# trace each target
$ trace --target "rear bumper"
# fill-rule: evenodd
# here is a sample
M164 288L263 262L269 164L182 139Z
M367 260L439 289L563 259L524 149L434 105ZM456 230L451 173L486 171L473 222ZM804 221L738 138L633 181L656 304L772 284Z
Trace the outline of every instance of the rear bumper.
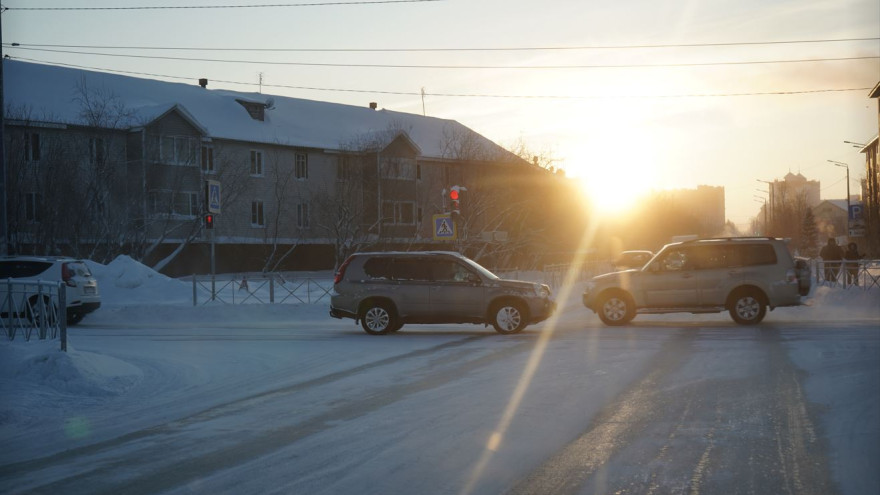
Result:
M339 319L346 318L356 319L358 317L355 313L337 308L331 307L329 313L331 317Z

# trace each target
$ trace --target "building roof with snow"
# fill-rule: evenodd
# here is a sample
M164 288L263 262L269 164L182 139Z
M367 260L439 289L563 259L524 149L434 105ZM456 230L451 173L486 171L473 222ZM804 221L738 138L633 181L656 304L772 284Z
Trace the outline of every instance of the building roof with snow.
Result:
M192 119L194 124L212 138L322 149L343 149L354 140L391 130L404 131L426 158L452 158L444 152L453 136L464 137L479 145L487 157L503 151L500 146L456 121L400 112L266 94L206 89L197 84L184 84L11 60L3 60L3 84L8 118L16 118L9 113L25 112L30 120L77 125L90 125L83 113L82 88L122 106L131 116L123 127L136 127L146 125L175 108ZM254 118L250 110L263 107L263 121Z

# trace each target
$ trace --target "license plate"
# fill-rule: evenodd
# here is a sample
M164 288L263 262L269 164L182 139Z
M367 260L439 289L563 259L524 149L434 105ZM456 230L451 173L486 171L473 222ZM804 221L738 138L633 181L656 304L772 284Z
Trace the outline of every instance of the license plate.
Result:
M88 286L84 287L84 293L88 295L92 295L96 294L96 287L91 286Z

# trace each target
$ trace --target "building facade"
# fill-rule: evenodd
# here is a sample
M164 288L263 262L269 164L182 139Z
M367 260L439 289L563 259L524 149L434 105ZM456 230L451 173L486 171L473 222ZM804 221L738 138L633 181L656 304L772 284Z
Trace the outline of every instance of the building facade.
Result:
M4 64L6 87L5 142L10 195L8 217L10 251L74 255L96 259L123 252L174 275L208 272L211 251L215 251L217 272L332 268L352 251L364 249L453 249L511 263L542 249L533 235L545 222L538 209L527 206L543 199L560 178L517 157L455 121L323 102L207 89L205 85L185 85L6 60ZM435 240L433 216L452 214L444 192L454 185L464 186L456 239ZM220 211L213 215L213 229L205 228L208 181L221 185ZM486 232L504 232L504 243L496 240L502 236L482 235Z

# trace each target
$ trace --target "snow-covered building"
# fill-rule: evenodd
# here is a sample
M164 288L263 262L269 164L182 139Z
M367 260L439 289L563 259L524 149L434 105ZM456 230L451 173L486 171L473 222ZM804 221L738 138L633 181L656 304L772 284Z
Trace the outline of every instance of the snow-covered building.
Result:
M152 264L173 254L178 261L164 270L169 273L205 272L211 233L222 270L293 268L328 268L356 247L440 247L434 241L432 216L450 211L442 192L453 185L467 186L459 230L462 236L488 229L516 233L502 211L510 209L511 190L551 174L505 151L493 142L456 121L378 109L375 104L356 106L261 94L209 89L207 80L183 84L4 59L5 135L8 178L10 245L20 250L89 255L115 243ZM204 229L207 181L221 184L221 202L212 233ZM493 218L494 225L483 225L483 219Z

